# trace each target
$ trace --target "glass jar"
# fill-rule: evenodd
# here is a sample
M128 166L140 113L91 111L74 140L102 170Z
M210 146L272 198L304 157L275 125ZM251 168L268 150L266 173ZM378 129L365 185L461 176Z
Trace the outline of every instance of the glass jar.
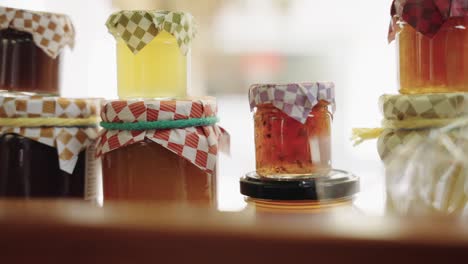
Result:
M105 201L127 200L128 201L156 201L186 203L212 206L216 206L216 173L208 174L190 162L151 140L147 139L144 141L112 151L103 155L102 163L103 175L104 197Z
M329 102L321 100L313 108L309 114L304 124L289 116L279 109L275 107L270 103L257 105L254 115L255 140L256 160L256 170L261 176L279 178L297 177L302 175L319 174L326 173L331 167L331 127L332 115L329 109Z
M190 72L190 42L195 36L194 25L191 14L180 12L155 11L149 10L145 11L121 11L113 14L108 18L107 26L116 39L117 43L117 69L118 91L119 98L125 99L136 98L162 98L185 97L188 89Z
M96 162L93 143L97 136L97 109L99 105L98 100L82 99L71 99L55 97L42 97L34 95L4 93L0 94L0 197L31 198L80 198L90 200L96 199L97 191L96 185L98 168Z
M85 192L85 186L86 164L87 156L86 151L82 151L78 156L78 160L72 173L68 173L60 169L57 149L21 136L16 134L5 134L0 137L0 197L47 198L57 197L78 198L84 198ZM88 153L88 158L92 158L94 153Z
M105 129L101 134L97 144L97 155L102 158L102 164L104 195L104 201L133 201L162 202L197 205L212 207L216 207L216 173L218 149L222 149L225 135L224 130L217 126L216 111L217 107L215 99L210 97L179 100L165 99L131 100L118 100L110 102L104 106L101 116L103 121L101 124Z
M74 42L74 30L71 21L66 15L0 7L0 17L4 18L0 26L0 90L3 89L14 92L26 92L35 93L43 95L59 95L60 91L60 75L61 51L66 46L73 46ZM40 21L40 24L27 19L32 17L34 21Z
M118 40L117 45L117 66L118 92L119 98L146 98L183 97L187 95L187 81L189 72L188 67L187 58L191 54L183 55L178 46L176 38L167 32L162 30L143 50L134 55L122 39Z
M401 20L398 22L399 30L396 36L396 42L398 57L398 76L400 93L407 94L433 93L448 92L468 92L468 29L468 17L452 17L446 21L438 31L432 38L421 33L415 30L412 26Z
M50 57L38 47L34 43L31 34L11 29L0 30L0 88L12 91L19 91L55 95L59 95L59 82L60 56L54 59Z
M330 170L327 174L317 177L309 175L309 178L298 180L293 179L287 180L269 179L262 177L255 172L249 173L240 180L240 190L242 194L246 196L246 200L248 207L253 209L258 213L314 213L331 212L337 210L349 209L353 207L353 200L355 196L359 191L359 178L352 174L344 171L336 170Z

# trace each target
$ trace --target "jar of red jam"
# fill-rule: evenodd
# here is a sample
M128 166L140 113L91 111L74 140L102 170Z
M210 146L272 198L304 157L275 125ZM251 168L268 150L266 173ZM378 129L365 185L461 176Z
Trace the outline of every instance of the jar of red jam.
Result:
M97 166L94 151L94 144L98 131L97 114L100 100L90 99L72 99L66 98L33 96L24 94L0 93L0 197L23 198L78 198L92 200L97 199Z
M218 149L222 149L224 140L227 136L223 129L217 126L216 105L214 98L206 97L198 99L172 100L121 100L108 103L103 109L101 116L103 120L102 125L105 129L98 142L97 156L102 157L102 162L104 201L132 201L163 202L198 205L212 207L216 207L216 173Z
M435 1L431 0L419 1L395 0L392 5L392 13L393 21L389 37L390 42L395 38L398 58L398 72L399 92L405 94L439 93L454 92L468 92L468 86L468 4L466 0L443 0Z
M309 177L312 174L325 174L331 169L331 131L332 113L335 105L334 96L334 84L329 82L311 83L273 84L260 84L252 85L249 92L250 104L254 112L255 143L256 157L256 171L261 177L278 178L293 178L305 176Z
M61 55L62 51L65 46L73 46L74 42L74 32L72 23L68 16L60 14L48 13L0 7L0 89L14 91L29 92L46 95L59 95L60 91L60 71Z

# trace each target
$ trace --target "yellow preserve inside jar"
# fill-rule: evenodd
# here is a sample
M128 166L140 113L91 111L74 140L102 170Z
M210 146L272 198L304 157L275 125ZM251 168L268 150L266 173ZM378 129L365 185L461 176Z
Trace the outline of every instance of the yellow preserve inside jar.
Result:
M445 22L433 38L428 37L417 31L411 26L402 21L398 22L400 29L396 37L396 42L398 54L398 75L400 92L404 94L434 93L447 92L468 92L468 28L468 17L454 17Z
M125 42L119 38L117 42L117 64L118 86L118 94L120 98L155 98L178 97L183 97L187 95L187 77L189 73L187 59L191 54L184 55L181 51L175 37L166 31L162 30L158 34L153 40L136 54L132 53Z

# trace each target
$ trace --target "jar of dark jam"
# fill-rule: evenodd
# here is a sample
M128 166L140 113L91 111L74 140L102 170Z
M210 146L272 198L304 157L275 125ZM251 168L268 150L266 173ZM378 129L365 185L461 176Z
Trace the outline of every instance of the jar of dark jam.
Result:
M0 197L29 198L56 198L60 197L96 199L96 184L98 168L96 163L93 143L97 136L97 121L98 101L89 99L70 99L54 97L42 97L35 95L31 96L23 94L0 93Z
M14 92L28 92L46 95L59 95L60 91L60 66L62 50L66 45L73 46L74 38L74 30L70 20L66 15L0 7L0 17L5 19L1 21L0 28L0 91L2 89Z
M0 89L5 89L11 91L31 92L44 94L59 95L59 82L60 56L54 59L50 57L35 44L30 33L23 32L12 29L0 30Z

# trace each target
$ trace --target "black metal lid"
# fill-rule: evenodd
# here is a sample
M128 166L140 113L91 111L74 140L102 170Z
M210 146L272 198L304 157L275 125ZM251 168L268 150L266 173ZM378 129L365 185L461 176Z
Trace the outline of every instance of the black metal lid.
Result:
M307 200L318 201L339 199L350 198L359 192L359 177L345 171L337 170L332 170L327 174L322 176L312 175L309 177L302 177L298 179L279 180L262 178L255 172L248 173L245 177L241 178L240 183L240 191L243 195L258 199L279 200Z

